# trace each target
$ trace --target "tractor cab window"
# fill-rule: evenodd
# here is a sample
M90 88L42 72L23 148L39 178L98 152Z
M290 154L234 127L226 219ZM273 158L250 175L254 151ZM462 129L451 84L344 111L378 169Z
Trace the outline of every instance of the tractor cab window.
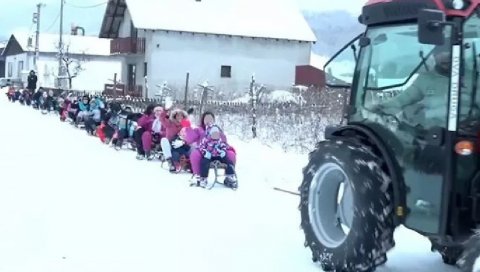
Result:
M420 128L426 130L435 127L445 128L447 123L451 47L447 35L445 44L441 46L422 44L418 42L417 25L412 24L383 27L371 27L366 34L369 39L369 44L362 49L357 68L359 83L356 90L355 106L359 115L353 118L373 118L372 113L385 125L393 121L402 123L407 126ZM446 30L446 34L450 31Z
M328 86L339 88L350 88L353 80L353 76L356 64L357 59L360 51L359 40L360 36L357 36L341 50L335 55L332 58L325 66L324 69L326 78L326 82Z
M464 39L463 48L463 75L461 79L461 84L460 95L462 99L460 101L459 128L459 132L465 134L471 134L476 135L478 128L478 121L480 118L480 96L478 92L479 86L479 78L480 30L478 26L480 25L480 19L476 13L465 21L463 28Z

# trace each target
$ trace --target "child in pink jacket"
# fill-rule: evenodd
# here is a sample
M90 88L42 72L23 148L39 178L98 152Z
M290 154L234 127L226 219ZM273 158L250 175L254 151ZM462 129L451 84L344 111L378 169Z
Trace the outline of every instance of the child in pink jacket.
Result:
M195 175L197 180L204 182L207 180L201 178L201 166L202 158L204 158L200 149L200 145L202 144L202 140L207 136L206 131L208 126L214 125L215 119L215 115L211 112L204 112L201 118L199 127L195 128L185 128L185 139L186 143L192 146L192 150L190 156L190 161L192 169L192 173ZM224 133L220 129L220 137L224 143L228 145L226 149L226 154L225 158L230 162L233 167L236 163L236 153L233 147L228 144L227 139ZM228 178L232 178L232 176L226 177L227 185L229 182Z

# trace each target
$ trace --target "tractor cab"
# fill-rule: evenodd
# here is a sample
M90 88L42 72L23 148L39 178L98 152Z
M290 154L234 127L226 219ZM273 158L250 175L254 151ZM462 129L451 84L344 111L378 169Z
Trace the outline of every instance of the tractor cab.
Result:
M329 230L322 220L331 215L348 228L349 232L343 230L345 242L352 238L351 229L355 227L357 213L366 214L354 208L360 206L377 207L377 199L364 199L369 188L364 188L362 196L356 196L355 190L359 190L369 180L375 180L368 186L382 186L386 187L369 198L383 194L387 197L381 201L391 210L391 215L386 213L379 217L380 210L373 213L382 220L391 219L392 225L370 229L388 237L391 229L401 224L431 239L433 249L440 251L446 263L455 264L462 251L462 245L480 221L480 166L479 162L480 104L479 84L480 40L480 1L444 0L414 0L392 1L371 0L364 8L358 20L366 26L365 32L356 37L335 55L325 66L327 85L332 88L342 88L350 91L350 100L345 109L345 117L348 121L346 126L329 127L326 132L326 141L319 144L317 157L312 153L309 164L304 171L304 179L301 188L303 214L302 223L309 244L312 237L317 246L311 246L315 260L319 260L325 270L343 269L347 271L357 271L359 265L371 268L381 263L382 256L370 257L370 264L348 259L348 254L340 254L341 244L329 243L335 240L341 242L338 230ZM321 205L329 206L313 193L330 190L328 175L342 176L343 186L343 194L334 213L319 212ZM324 259L323 255L314 251L343 255L338 261ZM370 162L369 170L377 170L377 177L372 177L360 165ZM373 250L386 252L392 246L372 246ZM385 244L394 244L390 236ZM343 156L347 161L339 161ZM367 225L373 222L361 222ZM354 211L347 215L348 210Z

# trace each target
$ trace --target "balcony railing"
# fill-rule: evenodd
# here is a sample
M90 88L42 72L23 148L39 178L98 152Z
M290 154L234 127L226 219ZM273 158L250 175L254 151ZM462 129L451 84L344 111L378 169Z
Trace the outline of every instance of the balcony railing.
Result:
M110 45L110 53L113 54L144 54L145 52L145 39L143 38L137 38L127 37L125 38L118 38L111 40Z

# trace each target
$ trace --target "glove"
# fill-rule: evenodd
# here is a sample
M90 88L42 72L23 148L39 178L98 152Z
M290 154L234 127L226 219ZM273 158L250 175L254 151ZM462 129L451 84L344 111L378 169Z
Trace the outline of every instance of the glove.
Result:
M176 140L172 142L172 146L176 149L182 147L185 143L184 141L180 140L176 139L178 140Z
M211 159L212 155L210 152L206 151L204 155L204 158L209 159Z
M220 157L223 158L226 156L226 151L222 150L219 152Z

